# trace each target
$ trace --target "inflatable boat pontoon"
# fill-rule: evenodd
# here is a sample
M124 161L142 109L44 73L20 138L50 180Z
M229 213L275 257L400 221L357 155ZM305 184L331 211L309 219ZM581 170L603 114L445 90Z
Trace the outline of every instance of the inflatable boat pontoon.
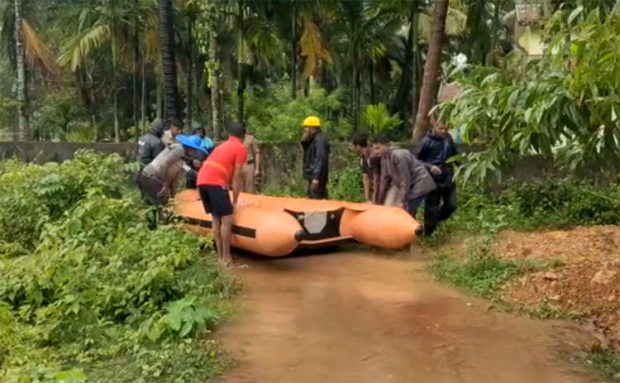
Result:
M349 241L354 241L374 247L389 249L401 249L414 241L419 223L415 220L403 209L363 203L355 203L327 200L314 200L302 198L274 197L242 193L239 197L238 206L235 212L232 241L232 246L244 250L257 254L272 257L280 257L288 255L298 248L328 246ZM175 198L175 211L192 230L205 234L210 232L212 225L211 215L206 215L197 190L189 189L177 194Z

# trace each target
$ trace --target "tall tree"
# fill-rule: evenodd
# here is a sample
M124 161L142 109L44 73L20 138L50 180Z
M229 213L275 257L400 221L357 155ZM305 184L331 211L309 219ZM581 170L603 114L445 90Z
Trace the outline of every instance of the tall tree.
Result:
M439 71L443 42L445 37L444 33L447 14L448 10L449 0L437 0L434 11L431 40L429 46L418 107L412 138L414 143L418 143L428 131L430 123L428 114L431 110L437 89Z
M291 54L291 86L290 95L292 99L296 98L297 88L297 73L298 43L297 33L298 13L297 5L295 0L291 0L292 4L291 29L292 38L291 41L292 45Z
M173 19L173 4L172 0L159 0L160 34L161 44L162 62L165 91L165 99L166 111L165 118L180 118L180 110L177 79L175 48L175 37Z
M28 106L27 81L26 77L25 54L23 38L23 31L22 26L23 22L22 15L22 0L14 0L15 24L14 28L15 32L16 65L17 75L17 97L19 104L19 111L18 116L19 120L18 131L18 139L24 141L30 138L30 130Z
M238 30L237 75L238 120L243 121L244 117L244 100L245 80L244 71L243 54L245 41L244 32L244 15L243 0L238 0L237 4L238 8L237 12L238 24Z
M419 84L418 77L418 69L420 66L420 45L418 39L418 24L420 8L418 4L418 0L411 0L411 24L409 34L410 32L411 44L411 117L413 120L413 116L417 115L418 111L419 91L418 84Z
M134 10L132 4L121 0L106 0L105 3L92 7L82 8L79 13L76 33L69 38L63 49L58 61L63 66L69 66L71 70L75 72L87 66L88 59L97 52L99 48L108 43L111 54L107 53L112 70L111 89L113 108L113 115L114 137L115 142L120 142L121 137L120 122L120 115L118 95L119 91L118 80L120 73L121 63L130 50L124 49L129 45L128 40L134 19L133 14ZM102 66L99 61L92 66ZM74 18L74 14L69 15Z
M209 12L208 33L208 81L209 86L211 89L211 100L212 122L213 135L219 138L221 134L221 101L220 78L220 63L218 54L217 33L216 23L218 19L217 6L212 6Z
M136 11L133 16L133 65L133 118L133 125L135 130L134 134L138 137L141 133L138 127L140 119L140 97L139 80L141 64L140 63L140 48L139 44L140 40L140 27L139 16ZM138 10L139 0L134 0L133 3L134 9Z

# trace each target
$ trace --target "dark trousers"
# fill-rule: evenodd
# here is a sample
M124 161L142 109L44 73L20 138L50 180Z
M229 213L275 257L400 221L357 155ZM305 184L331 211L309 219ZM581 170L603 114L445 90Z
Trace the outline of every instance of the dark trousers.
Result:
M168 201L168 197L161 197L157 196L163 185L159 179L145 175L144 173L140 172L137 177L137 183L141 193L143 201L150 208L149 227L151 229L155 229L162 213L161 206L166 204Z
M327 199L328 197L327 187L325 183L319 182L319 185L315 188L312 187L312 181L308 181L308 185L307 192L308 198L313 199Z
M405 206L406 211L415 219L417 214L417 211L424 201L425 201L426 195L425 195L418 197L408 200Z
M452 186L439 188L429 194L426 198L425 204L424 225L424 235L431 235L435 230L439 223L448 219L456 209L456 185L450 185Z

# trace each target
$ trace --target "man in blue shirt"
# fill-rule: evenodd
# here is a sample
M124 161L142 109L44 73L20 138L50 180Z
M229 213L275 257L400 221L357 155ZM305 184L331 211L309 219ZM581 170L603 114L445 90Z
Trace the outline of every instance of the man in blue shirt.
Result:
M418 159L423 162L435 181L437 188L427 196L425 204L424 231L424 235L431 235L442 220L447 220L456 209L456 186L453 179L454 171L453 164L447 162L449 158L458 154L456 146L452 137L448 132L448 128L445 122L432 115L433 129L424 137L415 149L415 154Z

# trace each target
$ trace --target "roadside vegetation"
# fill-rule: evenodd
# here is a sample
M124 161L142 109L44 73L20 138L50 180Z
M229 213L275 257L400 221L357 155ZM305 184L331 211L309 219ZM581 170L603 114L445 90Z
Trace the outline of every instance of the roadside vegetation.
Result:
M210 240L187 233L171 223L150 231L147 225L149 212L128 184L130 171L118 155L106 156L80 151L73 160L58 164L26 164L11 160L0 162L0 324L0 381L8 382L200 382L222 371L225 365L213 343L206 336L229 310L228 300L237 290L234 280L222 274L211 256Z

